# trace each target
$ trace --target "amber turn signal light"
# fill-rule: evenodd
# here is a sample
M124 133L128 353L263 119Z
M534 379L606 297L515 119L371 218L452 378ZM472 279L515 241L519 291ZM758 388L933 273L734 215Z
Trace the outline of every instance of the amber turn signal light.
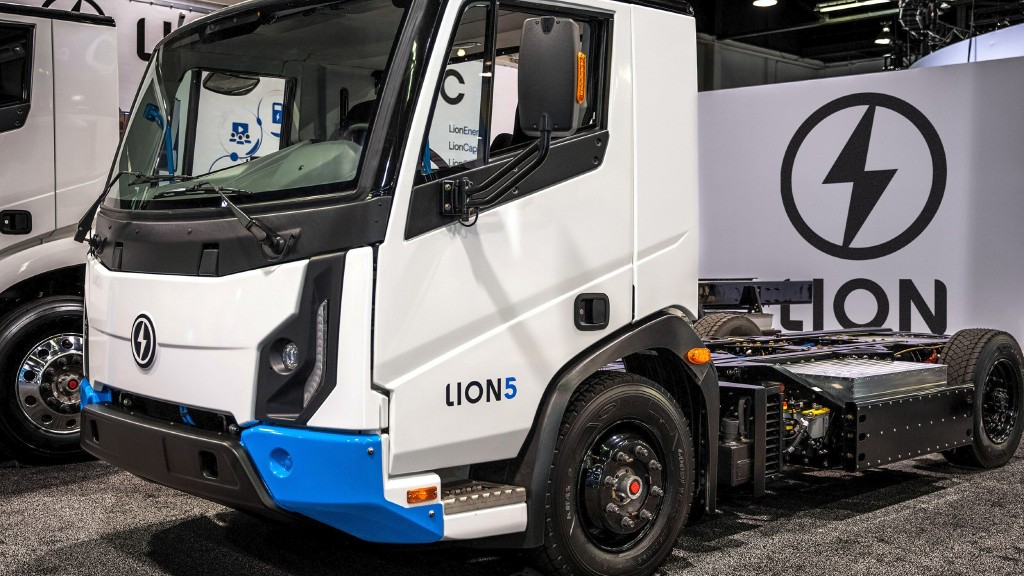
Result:
M707 348L692 348L687 353L687 361L693 364L701 365L710 362L711 358L711 351Z
M435 486L420 488L407 491L407 504L414 504L432 501L437 499L437 487Z
M577 76L576 99L577 104L583 104L586 100L587 70L587 59L586 54L582 52L578 52L577 57Z

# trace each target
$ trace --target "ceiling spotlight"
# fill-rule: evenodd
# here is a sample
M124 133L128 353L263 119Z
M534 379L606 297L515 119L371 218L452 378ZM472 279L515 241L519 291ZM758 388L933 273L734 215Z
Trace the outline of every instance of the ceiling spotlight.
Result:
M874 43L881 45L890 45L893 40L893 36L890 28L887 24L886 26L884 26L880 35L875 39Z
M753 5L757 7L768 7L775 6L778 2L778 0L753 0Z
M815 10L821 13L824 13L857 8L878 4L890 3L890 0L835 0L827 2L821 2L815 5Z

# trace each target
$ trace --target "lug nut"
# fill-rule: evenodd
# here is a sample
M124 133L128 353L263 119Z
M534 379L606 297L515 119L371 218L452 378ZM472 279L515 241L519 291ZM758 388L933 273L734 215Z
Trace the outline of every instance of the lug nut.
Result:
M662 469L662 466L657 460L653 459L651 459L648 465L651 470L658 471Z
M615 479L611 476L605 476L604 481L604 485L607 486L614 486L615 482Z
M618 506L617 506L613 503L609 503L606 507L606 512L610 514L616 514L620 513L620 510Z
M637 446L634 450L634 454L639 458L645 458L649 456L649 452L645 448L641 446Z
M627 464L633 462L633 458L629 456L629 455L621 451L617 453L616 460L621 463L625 463Z
M639 513L639 517L643 520L647 521L652 519L653 518L653 514L652 514L647 510L641 510Z
M621 526L624 528L633 528L635 525L635 523L631 518L627 517L623 517L621 522Z
M653 486L650 488L650 492L653 496L660 497L664 495L664 490L657 486Z

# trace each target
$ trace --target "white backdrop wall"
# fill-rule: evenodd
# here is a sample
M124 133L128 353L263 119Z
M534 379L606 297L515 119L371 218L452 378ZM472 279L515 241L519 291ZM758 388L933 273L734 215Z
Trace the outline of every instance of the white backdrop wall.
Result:
M701 234L700 277L709 278L815 279L815 304L776 311L776 325L793 331L877 324L904 330L951 332L964 327L985 326L1005 329L1024 339L1024 318L1020 298L1024 269L1024 116L1020 111L1020 94L1024 93L1024 58L702 93L699 97L700 125Z

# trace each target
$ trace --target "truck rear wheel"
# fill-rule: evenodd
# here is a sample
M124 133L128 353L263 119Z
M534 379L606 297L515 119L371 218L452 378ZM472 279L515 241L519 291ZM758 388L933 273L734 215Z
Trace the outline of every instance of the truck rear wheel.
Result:
M1002 466L1012 458L1019 446L1024 428L1024 378L1021 348L1009 334L1000 331L983 329L970 329L956 332L943 348L941 355L943 363L947 365L949 383L956 386L974 385L973 409L974 413L973 444L942 453L951 463L987 468Z
M761 336L762 332L758 326L753 320L741 314L716 313L704 316L694 324L694 330L701 338L706 339L732 337L742 337Z
M670 394L653 382L628 373L600 373L580 386L563 419L550 470L545 505L545 545L536 551L538 563L546 572L561 575L588 575L621 576L652 573L670 553L688 515L694 489L694 451L687 420Z
M80 456L79 437L80 385L84 375L83 356L83 306L80 298L59 296L39 300L18 308L0 322L0 443L20 462L40 464L62 462Z

